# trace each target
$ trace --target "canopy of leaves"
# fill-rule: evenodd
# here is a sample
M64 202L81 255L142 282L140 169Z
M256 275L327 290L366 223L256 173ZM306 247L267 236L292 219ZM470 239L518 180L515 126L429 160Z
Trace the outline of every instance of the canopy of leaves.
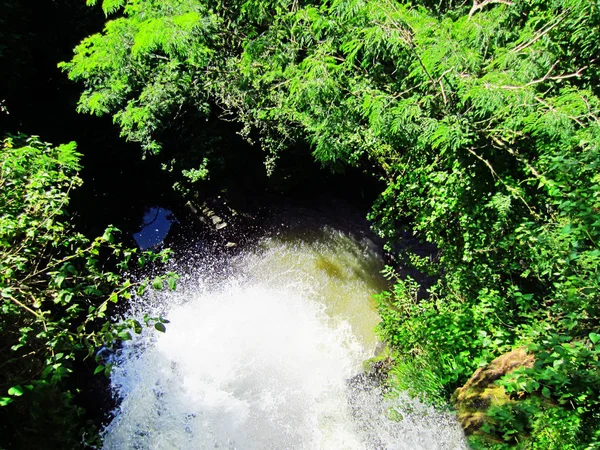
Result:
M600 38L600 9L597 2L585 0L476 1L471 5L455 1L329 0L165 1L104 1L105 12L120 14L107 22L104 32L86 39L76 50L74 60L63 65L71 78L84 81L86 89L79 106L84 112L111 113L127 138L142 141L150 151L158 148L158 132L188 107L205 114L210 106L260 133L263 146L275 156L295 140L309 143L317 160L334 168L345 163L363 167L387 183L370 216L392 252L406 229L438 248L437 256L429 261L405 251L398 255L406 265L417 267L434 277L434 284L424 298L410 279L399 279L394 290L380 297L381 333L403 355L435 360L435 372L448 393L463 382L479 365L515 346L526 344L539 356L535 367L506 385L515 392L540 393L578 420L567 421L583 447L598 445L600 411L598 330L600 273L600 143L600 66L596 49ZM499 439L514 445L514 434L506 433ZM540 427L534 424L524 434Z

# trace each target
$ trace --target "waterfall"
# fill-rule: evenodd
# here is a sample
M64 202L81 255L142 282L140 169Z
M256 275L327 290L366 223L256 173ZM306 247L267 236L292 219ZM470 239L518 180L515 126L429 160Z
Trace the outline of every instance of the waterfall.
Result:
M170 321L166 333L146 332L127 342L114 357L115 366L111 378L112 389L120 402L103 434L105 449L424 449L445 449L466 448L460 428L451 415L405 397L388 400L377 386L348 382L362 371L362 361L373 356L376 342L373 329L378 319L371 296L386 285L377 273L382 263L371 242L325 226L319 232L297 235L282 234L263 238L258 244L231 257L189 264L177 291L139 299L131 306L133 316L147 311L161 313ZM395 409L398 420L388 419L390 408Z

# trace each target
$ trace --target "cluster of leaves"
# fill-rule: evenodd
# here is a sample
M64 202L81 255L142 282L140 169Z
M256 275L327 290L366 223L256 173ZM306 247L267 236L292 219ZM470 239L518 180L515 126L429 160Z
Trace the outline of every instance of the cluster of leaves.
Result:
M65 213L70 191L82 183L77 174L79 167L79 155L73 142L55 147L41 141L36 137L17 136L3 140L0 156L0 303L2 310L0 317L0 348L2 352L0 378L0 411L4 424L20 422L13 430L26 430L28 421L32 421L31 430L44 433L61 433L65 429L53 422L57 429L49 430L35 424L43 413L34 409L36 405L55 401L69 409L72 405L72 394L65 384L75 364L94 355L100 347L111 347L120 341L131 338L131 332L141 332L141 324L131 319L120 323L113 323L109 317L119 300L131 298L136 289L139 294L150 284L160 289L166 280L173 288L177 275L170 273L151 282L146 280L133 282L120 275L132 263L165 262L169 252L136 254L135 250L124 249L115 239L116 228L108 228L102 236L91 240L73 230ZM3 432L2 444L27 447L26 442L36 442L37 433L24 431L22 441L20 435ZM148 318L146 322L161 331L165 331L164 318ZM111 369L100 364L94 373ZM55 414L66 414L55 409L49 409Z
M147 153L157 153L161 147L155 137L188 109L197 110L200 114L208 112L207 96L204 88L207 78L201 74L211 68L214 50L211 44L218 35L219 20L202 1L179 0L170 2L118 1L103 1L104 11L109 14L124 6L123 16L108 22L103 34L97 34L84 39L76 49L75 56L71 62L61 64L72 79L87 79L91 82L79 101L79 111L98 115L113 112L114 121L120 125L123 137L140 143Z
M434 372L436 390L448 393L465 381L476 368L515 346L526 345L538 356L535 366L521 374L521 381L507 384L514 392L543 395L560 411L550 415L540 405L540 419L549 415L577 427L573 434L583 447L597 442L599 405L597 334L599 328L600 244L600 65L596 50L600 35L600 9L596 1L578 0L475 1L472 5L454 1L401 3L394 0L276 0L218 1L171 0L166 2L112 0L103 2L107 14L123 7L121 16L108 22L104 31L78 46L74 59L63 66L73 79L83 80L87 89L80 102L81 110L112 113L128 138L142 140L157 136L155 124L167 125L182 108L193 107L203 114L212 103L258 133L272 160L294 140L311 143L315 159L334 168L344 164L356 165L380 177L387 184L369 216L392 252L407 229L439 249L436 258L423 258L406 250L402 256L406 264L428 273L435 282L424 297L414 280L399 278L393 290L380 296L381 333L406 359L411 357Z

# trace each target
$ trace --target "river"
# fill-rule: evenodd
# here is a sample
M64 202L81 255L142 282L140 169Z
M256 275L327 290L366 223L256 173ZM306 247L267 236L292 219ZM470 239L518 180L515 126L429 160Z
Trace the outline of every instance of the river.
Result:
M109 425L103 431L105 449L447 449L466 448L461 430L451 414L436 410L400 394L388 400L379 387L359 377L365 360L374 356L378 344L374 329L378 321L373 295L387 286L379 274L382 264L380 249L365 230L323 219L323 212L302 210L302 221L292 226L278 223L241 248L212 255L191 252L176 264L183 276L176 291L156 293L134 301L128 314L138 316L148 311L164 315L169 321L166 334L148 331L128 342L113 358L116 364L111 377L111 388L119 401Z

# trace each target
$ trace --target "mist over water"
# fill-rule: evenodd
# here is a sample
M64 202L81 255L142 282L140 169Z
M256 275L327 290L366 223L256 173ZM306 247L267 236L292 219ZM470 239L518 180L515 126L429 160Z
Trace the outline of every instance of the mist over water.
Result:
M371 296L386 286L378 274L382 263L372 243L325 226L319 231L301 235L283 234L264 238L235 257L190 265L177 291L139 300L131 306L134 315L153 308L170 320L166 333L146 333L127 343L115 358L117 363L110 381L115 394L121 400L112 421L104 431L104 449L444 449L465 448L461 430L452 417L409 399L385 400L378 386L348 382L362 371L362 361L373 356L377 341L373 331L378 319ZM394 409L399 421L388 420L390 407Z

